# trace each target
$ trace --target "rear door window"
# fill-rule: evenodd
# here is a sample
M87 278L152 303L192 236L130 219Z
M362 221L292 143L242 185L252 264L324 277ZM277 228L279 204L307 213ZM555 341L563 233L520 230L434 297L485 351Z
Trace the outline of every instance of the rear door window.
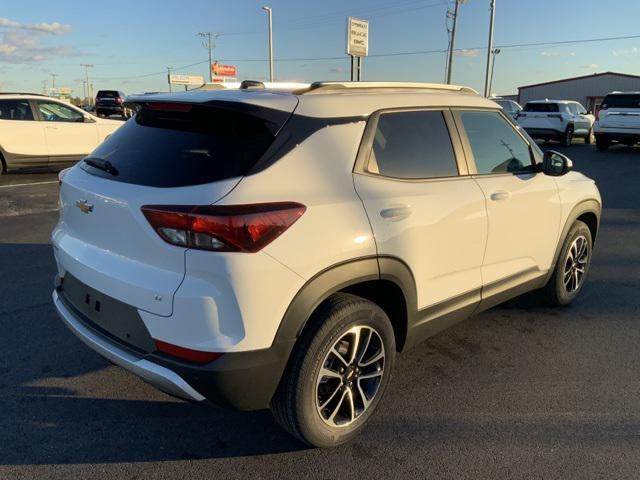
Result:
M438 111L406 111L404 112L390 112L381 114L378 120L367 169L370 173L374 173L384 176L406 179L423 179L441 177L449 177L458 175L457 164L447 126L442 113Z
M116 169L111 174L82 162L81 167L90 173L117 181L157 187L176 187L203 184L243 176L254 166L274 140L276 133L289 116L289 112L278 111L252 106L250 113L234 109L231 102L223 102L229 105L225 108L218 108L202 105L157 103L141 107L133 119L125 123L102 143L89 157L103 161L107 160Z
M557 103L527 103L524 108L524 112L559 112L559 108Z
M640 94L616 94L614 95L607 95L602 103L602 107L600 108L606 109L615 108L636 109L640 109Z
M461 111L460 115L475 161L478 174L491 174L535 172L535 167L532 161L531 151L528 144L500 114L496 112L470 111Z
M23 121L34 120L34 118L32 110L28 100L0 100L0 120L14 120Z

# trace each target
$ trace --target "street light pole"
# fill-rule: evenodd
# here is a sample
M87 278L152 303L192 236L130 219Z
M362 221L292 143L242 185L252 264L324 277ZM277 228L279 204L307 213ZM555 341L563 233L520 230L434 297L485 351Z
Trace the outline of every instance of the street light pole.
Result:
M89 68L93 68L94 65L90 64L79 64L82 65L80 66L85 68L85 75L87 87L87 95L89 99L89 105L93 105L93 100L92 96L91 85L89 82L89 78L88 71Z
M53 73L51 74L52 80L52 91L56 92L55 91L55 77L59 75Z
M492 86L494 74L495 62L496 57L500 52L501 54L501 49L497 48L492 50L492 60L490 77L489 86L489 96L491 93Z
M495 0L490 0L490 19L489 36L487 50L487 60L485 76L485 83L484 96L489 97L490 81L491 59L493 47L493 35L495 15Z
M172 90L170 75L171 77L171 71L172 67L166 67L167 71L167 80L169 87L169 91L171 94Z
M205 46L208 50L209 65L208 65L210 81L211 83L213 82L212 61L212 50L215 46L212 40L212 36L214 39L221 34L209 32L200 32L196 35L205 39Z
M274 82L273 54L273 49L272 26L272 11L271 7L263 6L262 9L267 12L268 20L268 37L269 59L269 81Z
M453 22L449 47L447 62L447 66L445 83L450 84L452 75L452 69L453 53L455 46L455 42L456 30L458 15L459 6L462 0L455 0L455 6L453 14ZM448 10L447 14L451 13Z

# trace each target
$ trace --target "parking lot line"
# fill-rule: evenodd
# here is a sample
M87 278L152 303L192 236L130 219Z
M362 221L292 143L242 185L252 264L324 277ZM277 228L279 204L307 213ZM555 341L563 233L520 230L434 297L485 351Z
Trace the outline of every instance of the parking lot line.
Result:
M0 185L0 188L21 187L26 186L42 185L45 184L58 183L58 180L51 180L53 181L48 181L29 183L18 184L8 185Z

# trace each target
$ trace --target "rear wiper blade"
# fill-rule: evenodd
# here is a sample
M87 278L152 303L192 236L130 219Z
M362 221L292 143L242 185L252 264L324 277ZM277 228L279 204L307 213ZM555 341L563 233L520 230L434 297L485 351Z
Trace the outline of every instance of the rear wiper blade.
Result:
M88 165L106 172L114 176L118 176L118 171L109 161L94 157L86 157L83 161Z

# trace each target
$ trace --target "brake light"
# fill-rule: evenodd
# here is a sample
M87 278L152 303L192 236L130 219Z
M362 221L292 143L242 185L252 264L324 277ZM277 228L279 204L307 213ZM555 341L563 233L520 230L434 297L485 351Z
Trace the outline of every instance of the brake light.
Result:
M196 206L148 205L141 208L144 215L154 229L163 240L173 245L189 248L225 252L240 252L253 253L259 251L278 237L299 219L306 210L306 206L292 202L277 202L258 204L222 206Z
M158 340L154 339L156 349L161 352L180 359L189 361L190 362L203 364L211 362L220 358L223 354L219 352L206 352L182 347Z
M159 111L185 112L190 112L193 106L192 104L173 102L151 102L146 104L150 110Z

